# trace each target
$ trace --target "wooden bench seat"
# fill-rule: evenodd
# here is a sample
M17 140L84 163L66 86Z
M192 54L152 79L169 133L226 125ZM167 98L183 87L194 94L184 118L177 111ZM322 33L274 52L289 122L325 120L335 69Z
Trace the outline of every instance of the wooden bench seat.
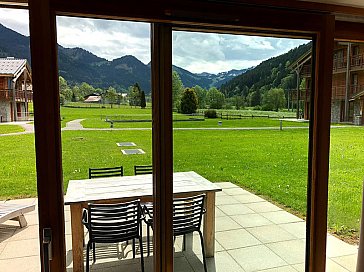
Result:
M33 211L35 209L35 205L34 204L28 205L12 204L8 203L0 203L0 224L5 222L8 220L14 220L18 221L21 228L27 226L27 222L24 216L25 213Z

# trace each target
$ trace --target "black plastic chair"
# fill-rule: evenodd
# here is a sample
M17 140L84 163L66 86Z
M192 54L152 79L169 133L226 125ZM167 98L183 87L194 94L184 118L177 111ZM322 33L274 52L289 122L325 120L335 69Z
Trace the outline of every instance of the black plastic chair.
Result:
M135 165L134 168L134 174L137 175L147 174L151 174L153 173L153 169L152 165Z
M185 235L195 232L195 231L199 233L201 244L203 259L204 271L207 272L206 260L205 253L203 236L201 230L202 216L206 211L204 207L205 194L195 196L183 198L174 198L173 203L173 234L175 238L178 236L183 236L183 249L185 249ZM149 243L150 239L149 234L150 234L149 229L153 227L153 209L147 206L143 206L143 212L145 213L144 220L147 225L147 233L148 255L149 257Z
M106 177L123 176L123 166L118 166L120 167L101 168L89 168L89 179L92 179ZM84 209L83 210L82 218L83 218L82 222L84 222L86 217L87 217L87 211L88 210ZM87 229L88 229L88 225L84 224Z
M112 177L119 176L123 176L123 166L118 166L120 167L102 168L89 168L89 179L105 177Z
M135 258L135 247L134 238L139 240L141 259L141 267L143 272L144 272L143 246L142 243L142 215L140 203L140 200L133 201L117 204L90 204L88 205L86 222L83 218L83 223L87 225L89 230L89 239L86 252L86 272L89 272L89 251L92 245L93 251L93 261L96 262L95 243L114 243L127 241L133 239L133 258Z

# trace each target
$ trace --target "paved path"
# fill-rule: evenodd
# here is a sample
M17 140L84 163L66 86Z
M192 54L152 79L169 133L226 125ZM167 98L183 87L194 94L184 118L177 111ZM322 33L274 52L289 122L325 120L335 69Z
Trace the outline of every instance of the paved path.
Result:
M82 126L81 122L86 119L77 119L66 123L66 127L61 130L80 130L84 129L83 124Z
M87 131L112 131L110 130L117 131L141 131L152 130L152 128L85 128L81 123L84 119L77 119L66 123L66 127L62 128L62 131L71 130L76 131L80 130ZM280 127L199 127L193 128L173 128L173 130L225 130L223 131L232 130L280 130ZM33 123L29 124L29 122L10 122L8 123L0 123L0 125L10 124L11 125L18 125L22 126L25 130L24 132L11 133L7 134L0 134L0 136L7 136L20 135L25 134L34 133L34 128ZM283 130L292 129L308 129L308 127L297 127L293 126L291 127L287 127L283 126ZM352 126L343 125L341 126L331 126L331 128L343 128L354 127Z
M0 123L0 125L16 125L21 126L24 130L23 132L19 132L6 134L0 134L0 136L9 136L16 135L29 134L34 133L34 125L32 121L20 121L16 122L12 122Z

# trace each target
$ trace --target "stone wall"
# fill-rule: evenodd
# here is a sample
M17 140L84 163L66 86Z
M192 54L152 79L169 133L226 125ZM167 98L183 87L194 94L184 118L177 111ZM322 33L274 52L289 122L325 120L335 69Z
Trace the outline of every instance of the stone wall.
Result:
M332 101L331 108L331 122L334 123L339 123L340 121L340 115L341 101Z
M0 122L10 122L11 120L11 109L10 102L6 101L0 101Z

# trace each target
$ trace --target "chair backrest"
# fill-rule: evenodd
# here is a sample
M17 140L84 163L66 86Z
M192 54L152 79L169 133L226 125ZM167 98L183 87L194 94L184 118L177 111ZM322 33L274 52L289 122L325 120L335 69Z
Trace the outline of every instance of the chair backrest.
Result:
M95 178L106 177L123 176L123 166L118 166L120 167L102 168L89 168L89 179Z
M175 198L173 201L173 230L175 236L189 233L200 230L202 220L202 216L204 212L204 206L205 194L184 198Z
M88 204L88 222L90 241L101 243L111 243L120 242L139 237L140 233L141 215L141 211L140 200L137 200L128 202L116 204Z
M152 165L135 165L134 168L134 174L137 175L147 174L151 174L153 173L153 169Z

